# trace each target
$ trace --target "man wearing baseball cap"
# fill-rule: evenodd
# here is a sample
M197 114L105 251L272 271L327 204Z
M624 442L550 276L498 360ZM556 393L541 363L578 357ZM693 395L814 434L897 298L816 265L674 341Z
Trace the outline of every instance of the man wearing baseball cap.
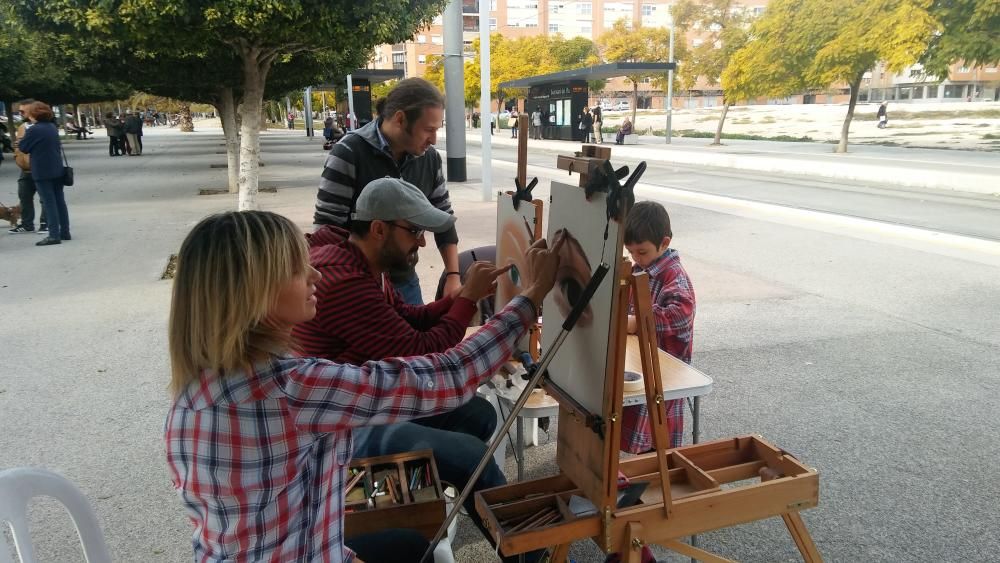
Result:
M404 180L388 177L371 181L358 196L349 230L327 224L308 236L311 263L323 276L316 285L317 313L315 318L294 328L294 337L304 354L344 363L361 364L367 361L443 352L461 342L476 310L476 303L493 292L494 280L505 271L485 262L473 263L466 275L466 280L454 297L447 296L427 305L407 305L388 280L388 274L414 264L418 250L426 244L425 232L438 233L452 229L454 216L433 206L420 189ZM487 449L485 443L492 436L497 424L494 407L478 396L470 402L446 414L391 425L362 427L353 430L353 456L370 457L432 448L442 480L463 488ZM492 462L477 483L477 490L506 484L502 470ZM465 508L475 524L489 537L475 509L471 494Z

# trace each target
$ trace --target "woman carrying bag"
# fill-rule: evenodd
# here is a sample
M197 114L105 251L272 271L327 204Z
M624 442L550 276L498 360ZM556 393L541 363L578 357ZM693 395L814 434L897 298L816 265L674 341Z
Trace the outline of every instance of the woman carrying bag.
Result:
M27 107L26 117L34 125L28 129L24 137L19 144L19 150L31 156L30 161L31 173L42 202L48 222L49 234L46 238L36 243L37 246L60 244L62 240L71 240L68 212L64 194L65 176L69 167L65 165L58 129L53 121L54 115L49 105L36 101Z

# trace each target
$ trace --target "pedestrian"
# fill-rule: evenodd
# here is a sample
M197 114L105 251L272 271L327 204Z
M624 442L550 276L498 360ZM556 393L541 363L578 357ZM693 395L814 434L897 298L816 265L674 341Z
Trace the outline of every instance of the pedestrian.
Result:
M332 115L328 115L324 121L323 135L325 139L329 142L333 140L333 133L334 119Z
M546 108L541 111L541 116L542 124L541 133L542 139L550 139L550 120L551 114L550 109Z
M172 486L177 492L193 527L192 545L196 561L364 561L368 563L417 563L429 543L414 530L388 529L343 540L343 508L353 429L446 413L469 401L515 351L516 343L536 321L542 300L554 285L560 242L547 249L541 240L528 252L534 281L476 334L443 354L369 362L361 367L301 356L292 341L292 328L316 316L316 285L322 276L311 266L304 236L291 220L271 212L243 211L209 216L193 228L180 247L168 326L172 402L164 425L166 456Z
M444 98L435 86L421 78L411 78L399 82L377 106L378 118L346 136L333 146L325 161L316 200L314 222L315 226L332 225L349 228L353 223L358 197L371 181L389 176L402 179L418 187L434 207L447 213L452 213L450 196L444 176L441 156L434 147L443 120ZM445 293L452 295L461 285L458 269L457 230L452 228L435 235L434 239L445 271L451 274ZM409 267L389 273L390 280L407 304L423 304L420 284L414 268L418 256L414 253Z
M121 156L125 154L122 139L124 135L123 125L121 121L110 112L105 114L104 123L109 140L109 157Z
M887 101L883 101L880 105L877 112L878 124L878 128L883 129L887 127Z
M294 112L289 111L286 117L287 119L287 128L291 130L292 129L294 129L295 117L296 117Z
M518 122L518 113L516 108L511 110L510 115L508 120L508 124L511 129L511 138L517 138L519 125Z
M478 111L474 111L472 114L472 127L475 128L479 128L480 124L480 115Z
M491 131L490 132L491 136L494 135L497 124L497 119L498 119L497 115L490 112L489 116L490 122L490 127Z
M29 98L17 102L16 106L23 121L16 131L13 144L16 164L20 170L18 181L18 196L21 209L21 216L19 224L7 231L12 234L19 234L35 232L34 221L35 214L34 197L38 192L40 213L38 233L47 235L48 229L44 204L41 193L39 194L31 173L30 156L20 150L19 144L33 124L26 117L28 109L36 101Z
M531 139L541 139L542 121L542 115L538 107L536 106L530 116L532 128L531 135Z
M593 131L593 116L590 112L589 108L584 107L584 111L581 117L579 128L583 134L583 143L589 143L592 141Z
M595 137L595 142L599 144L603 144L603 134L602 130L603 122L602 111L599 105L594 107L592 111L593 115L593 129Z
M19 144L19 149L26 154L31 155L30 163L32 176L44 207L48 221L49 233L46 238L36 243L37 246L55 245L71 239L68 211L65 199L63 180L64 176L64 158L58 130L54 122L54 116L50 105L37 101L28 106L27 117L33 124Z
M142 124L142 120L139 116L139 111L127 115L124 121L124 131L127 142L128 154L131 156L141 156L142 150L140 139Z

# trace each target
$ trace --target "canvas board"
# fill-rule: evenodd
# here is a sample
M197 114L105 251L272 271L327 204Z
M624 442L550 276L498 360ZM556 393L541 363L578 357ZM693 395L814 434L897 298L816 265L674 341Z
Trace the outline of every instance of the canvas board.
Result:
M497 288L495 296L495 311L500 311L507 303L521 292L531 282L531 274L526 259L527 250L536 239L536 233L542 232L539 226L542 220L540 209L542 205L531 202L522 201L518 209L514 209L513 200L510 194L498 193L497 206L496 263L499 267L511 265L511 269L497 280ZM526 335L518 343L518 350L528 350Z
M558 351L548 369L550 379L592 414L602 414L615 287L622 252L618 242L621 225L615 221L610 222L607 245L604 239L606 221L606 196L601 193L594 194L589 202L586 198L584 188L552 181L546 238L551 244L562 230L570 236L560 253L560 263L555 287L546 298L543 305L542 353L546 353L556 339L576 297L582 292L593 272L601 262L607 263L611 268L576 326Z

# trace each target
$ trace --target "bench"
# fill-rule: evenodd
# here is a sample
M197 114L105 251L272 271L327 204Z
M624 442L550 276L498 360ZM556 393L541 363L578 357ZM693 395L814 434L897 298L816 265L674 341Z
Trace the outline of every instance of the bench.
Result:
M633 132L632 134L628 134L624 136L623 143L625 145L633 145L638 144L639 140L639 136Z

